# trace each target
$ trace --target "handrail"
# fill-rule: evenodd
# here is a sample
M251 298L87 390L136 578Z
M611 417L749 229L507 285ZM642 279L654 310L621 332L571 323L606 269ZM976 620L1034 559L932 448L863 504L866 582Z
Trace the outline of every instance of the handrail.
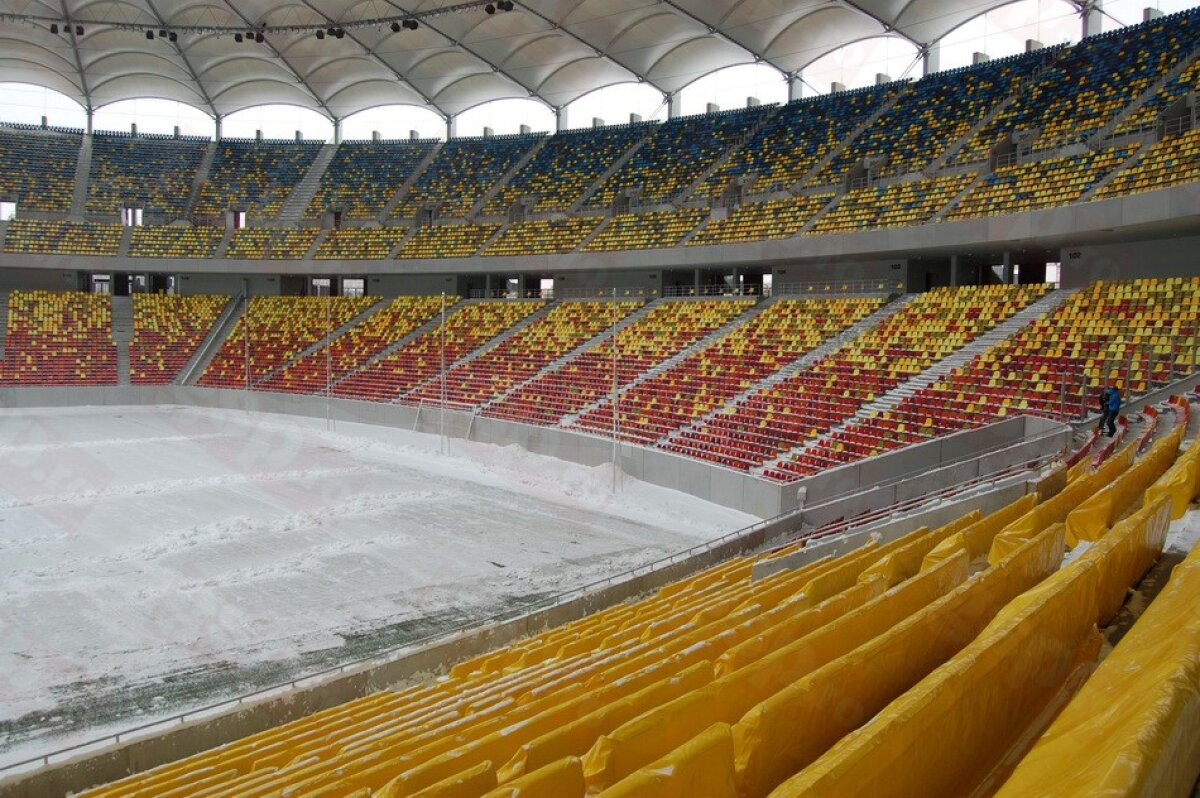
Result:
M870 279L819 281L784 283L772 285L771 295L791 296L796 295L819 295L890 293L904 293L905 287L903 280Z
M139 732L181 724L191 718L239 706L252 699L276 692L297 689L300 683L345 672L350 669L370 663L383 664L394 660L401 654L491 623L507 621L537 611L553 608L590 592L668 567L764 529L790 517L799 515L800 510L791 510L654 560L552 595L536 599L494 614L455 625L443 631L435 632L381 652L357 658L264 687L221 701L177 713L168 717L122 730L16 762L0 765L0 774L34 765L48 766L51 760L88 748L117 743Z

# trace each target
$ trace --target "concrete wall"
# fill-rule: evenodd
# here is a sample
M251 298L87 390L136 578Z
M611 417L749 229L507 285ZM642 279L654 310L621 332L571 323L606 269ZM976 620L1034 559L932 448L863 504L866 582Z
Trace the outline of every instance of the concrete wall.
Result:
M1067 287L1080 287L1095 279L1111 280L1186 275L1194 275L1200 272L1200 236L1184 236L1138 241L1088 244L1061 249L1062 273L1062 286ZM1200 207L1200 196L1197 196L1197 207Z
M5 268L0 270L0 290L8 291L15 289L33 290L37 289L48 290L77 290L81 288L79 273L74 270L63 270L32 268Z

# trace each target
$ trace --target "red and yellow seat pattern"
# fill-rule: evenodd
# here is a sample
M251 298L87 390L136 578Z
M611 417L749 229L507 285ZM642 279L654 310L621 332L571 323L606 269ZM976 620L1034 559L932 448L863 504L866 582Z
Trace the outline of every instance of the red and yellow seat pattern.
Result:
M884 300L875 296L832 299L778 299L754 318L669 369L631 388L619 397L619 434L622 439L650 443L712 410L842 330L878 309ZM570 427L611 435L613 425L611 404L606 402L582 414Z
M342 227L331 231L319 245L315 256L317 260L338 259L367 259L374 260L385 259L408 232L408 228L394 227L350 228Z
M835 206L819 218L807 234L812 235L834 232L843 232L918 224L928 221L933 215L967 187L977 176L973 173L898 183L885 187L868 187L852 190L841 198Z
M775 384L767 386L659 446L675 452L712 461L731 468L748 470L805 441L814 439L853 415L860 407L926 369L1044 294L1045 285L975 287L963 289L937 289L923 294L852 341L807 368Z
M367 309L379 299L375 297L331 297L257 296L250 299L248 307L203 374L198 384L205 387L244 388L248 373L252 386L276 369L285 365L298 354Z
M446 368L543 307L545 302L538 300L501 300L461 303L447 317L444 327L440 324L433 329L409 342L387 356L346 377L334 386L334 395L349 398L382 401L389 401L412 390L440 373L444 361Z
M229 300L228 296L214 295L196 295L186 296L138 293L133 295L134 336L129 346L130 376L132 384L166 384L172 382L203 341Z
M740 204L723 219L711 219L687 242L687 246L732 243L764 239L785 238L794 235L833 198L833 194L817 194L788 199Z
M15 290L10 293L4 358L0 365L0 385L92 385L115 384L117 380L116 348L111 335L111 298L107 295L76 292L27 291Z
M570 301L557 305L544 317L535 321L492 349L449 371L445 377L445 398L450 404L475 406L488 402L519 383L533 376L546 365L591 339L639 308L640 302L618 301ZM427 384L407 397L411 399L438 400L443 396L441 378Z
M579 217L577 218L525 220L512 223L490 244L480 254L488 256L535 254L560 254L573 251L600 222L601 217Z
M260 389L267 390L311 394L324 392L328 379L335 383L362 367L366 362L434 317L440 311L442 300L441 296L402 296L396 298L329 344L292 363L260 384ZM448 309L460 299L456 295L445 298Z
M902 401L894 410L877 413L796 456L795 462L784 462L771 476L793 478L949 433L992 423L1011 415L1030 414L1068 421L1096 410L1100 390L1109 379L1121 390L1126 400L1194 369L1193 337L1200 319L1200 277L1097 283L1071 297L1059 308L973 359L970 363Z
M123 228L119 225L84 222L51 221L14 218L9 223L4 242L5 252L26 254L114 255L118 254Z
M753 301L748 299L706 299L702 300L662 300L643 317L616 333L616 386L621 389L643 374L725 324L752 306ZM554 425L567 416L608 395L614 387L614 350L611 335L583 353L517 390L502 400L486 408L483 415L541 425Z
M583 251L605 251L667 247L677 245L686 234L698 226L706 214L701 210L684 210L618 214L583 247Z
M404 241L397 256L401 259L467 257L475 254L499 228L499 224L433 224L419 227Z
M132 230L129 253L131 257L170 258L213 258L224 233L224 229L207 226L167 227L136 227Z

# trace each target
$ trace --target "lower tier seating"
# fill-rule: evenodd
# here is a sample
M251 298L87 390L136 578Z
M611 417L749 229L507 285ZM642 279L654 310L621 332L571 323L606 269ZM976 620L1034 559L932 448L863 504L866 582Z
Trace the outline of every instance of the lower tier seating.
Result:
M16 290L9 293L7 327L3 359L0 363L0 385L102 385L117 383L116 349L111 333L111 300L108 295L77 292L26 291Z
M134 336L129 346L130 376L132 384L166 384L173 381L204 340L229 300L229 296L211 295L183 295L133 294Z

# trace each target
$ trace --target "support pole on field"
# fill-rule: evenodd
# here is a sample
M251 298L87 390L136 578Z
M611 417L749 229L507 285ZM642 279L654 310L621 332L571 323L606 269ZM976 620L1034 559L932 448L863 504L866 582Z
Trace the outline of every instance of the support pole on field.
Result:
M249 393L251 382L250 355L250 318L249 293L247 289L243 295L244 301L243 316L242 321L243 325L244 351L244 387L245 409L249 411Z
M619 425L618 384L618 367L617 332L616 328L617 318L617 290L614 286L612 290L611 309L611 317L612 381L611 392L613 445L612 450L612 475L611 492L615 493L617 488Z
M331 371L332 324L331 307L332 298L331 294L332 280L331 276L330 284L326 286L326 300L325 304L326 316L326 392L326 410L327 430L332 430L331 413L331 390L332 386Z
M445 347L446 326L445 309L445 291L441 295L440 349L440 409L439 428L440 432L439 445L439 452L443 454L447 453L448 447L445 435L445 414L447 397Z

